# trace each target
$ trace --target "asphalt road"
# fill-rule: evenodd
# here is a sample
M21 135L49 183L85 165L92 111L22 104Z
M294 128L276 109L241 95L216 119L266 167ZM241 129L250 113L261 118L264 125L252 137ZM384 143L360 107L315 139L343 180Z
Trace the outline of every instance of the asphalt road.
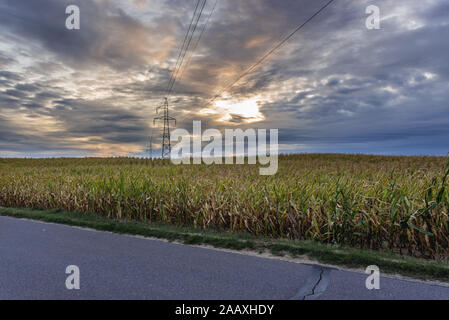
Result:
M385 277L381 277L381 290L367 290L365 286L365 274L254 256L127 236L19 219L0 217L0 299L186 299L229 300L314 299L449 299L449 287L445 286ZM66 268L70 265L77 265L80 271L80 290L67 290L66 285Z

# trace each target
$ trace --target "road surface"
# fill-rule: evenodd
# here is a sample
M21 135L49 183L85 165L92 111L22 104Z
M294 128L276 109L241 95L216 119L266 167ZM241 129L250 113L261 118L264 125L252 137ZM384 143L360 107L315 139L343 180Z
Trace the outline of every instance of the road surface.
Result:
M449 287L433 284L382 277L380 290L367 290L365 286L365 274L242 254L136 237L6 217L0 217L0 299L163 299L252 300L291 299L295 300L314 299L449 299ZM66 285L66 268L70 265L78 266L80 271L80 290L67 290Z

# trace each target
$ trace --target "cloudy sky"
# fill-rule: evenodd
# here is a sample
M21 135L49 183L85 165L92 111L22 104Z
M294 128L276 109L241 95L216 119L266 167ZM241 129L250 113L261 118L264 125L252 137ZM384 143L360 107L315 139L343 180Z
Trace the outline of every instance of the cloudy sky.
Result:
M278 128L282 152L318 152L446 155L449 150L449 2L445 0L337 0L298 33L269 60L212 103L209 99L222 90L280 40L325 4L327 0L219 0L195 52L187 53L187 65L170 98L171 114L178 119L177 127L191 130L193 120L202 120L204 128ZM163 100L168 82L198 0L0 0L0 157L23 156L95 156L139 155L145 149L156 108ZM79 5L81 17L81 30L68 30L65 26L67 5ZM377 5L381 11L381 30L369 30L365 26L367 5ZM215 0L208 0L197 30L198 36L215 4ZM159 135L159 128L154 128L155 136Z

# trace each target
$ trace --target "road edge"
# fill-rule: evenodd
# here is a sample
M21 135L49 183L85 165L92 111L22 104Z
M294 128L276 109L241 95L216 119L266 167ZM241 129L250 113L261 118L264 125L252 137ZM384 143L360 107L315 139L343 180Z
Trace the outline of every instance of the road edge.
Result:
M403 276L409 278L430 281L441 281L449 284L449 265L433 261L402 256L393 253L378 251L356 249L347 247L321 244L309 241L274 240L254 237L247 235L232 234L224 232L208 231L155 224L146 222L124 221L75 212L65 212L58 210L38 210L0 207L0 216L6 216L86 228L102 231L159 239L190 245L203 245L221 249L227 249L237 251L250 251L262 255L268 253L275 256L296 258L302 257L322 264L362 270L371 265L376 265L386 274Z

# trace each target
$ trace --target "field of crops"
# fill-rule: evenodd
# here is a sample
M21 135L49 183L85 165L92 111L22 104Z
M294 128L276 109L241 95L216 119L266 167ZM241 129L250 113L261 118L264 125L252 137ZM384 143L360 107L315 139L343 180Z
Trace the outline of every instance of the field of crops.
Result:
M259 176L259 166L176 166L161 160L130 159L126 158L108 159L0 159L0 205L5 206L89 212L114 218L162 222L179 225L233 231L242 231L265 237L314 240L325 243L335 243L374 249L385 248L410 255L432 258L448 257L449 253L449 191L445 188L447 175L447 157L392 157L349 155L292 155L281 157L278 174L274 176Z

